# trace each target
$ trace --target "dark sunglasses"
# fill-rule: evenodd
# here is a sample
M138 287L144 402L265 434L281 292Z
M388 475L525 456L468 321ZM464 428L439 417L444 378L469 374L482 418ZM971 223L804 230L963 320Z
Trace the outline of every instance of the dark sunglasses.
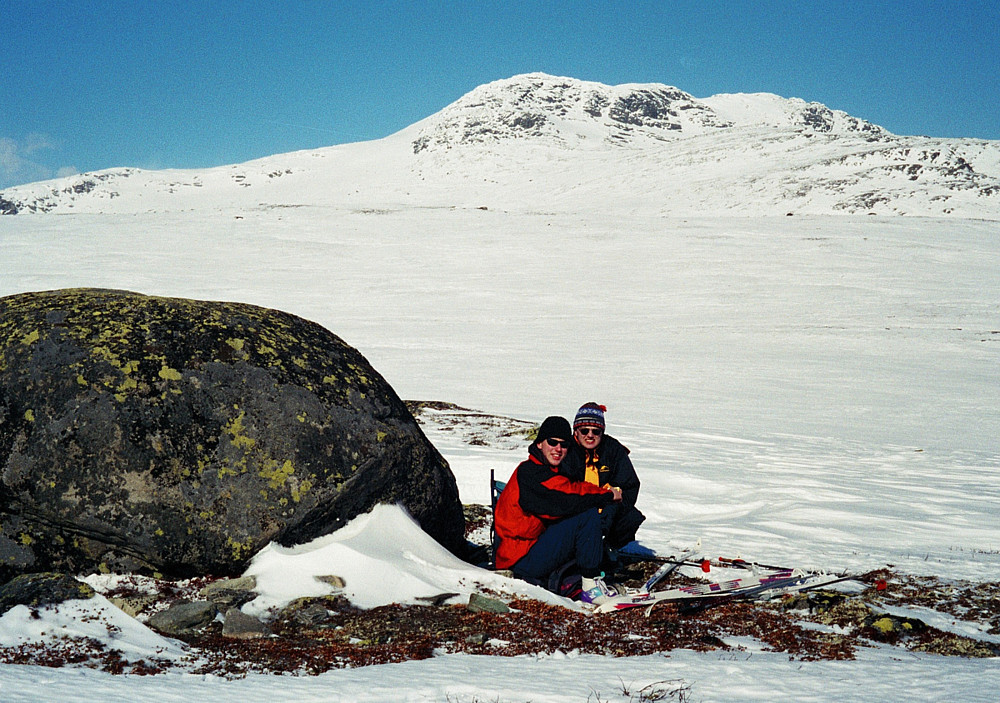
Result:
M559 447L565 449L569 447L569 442L565 440L547 438L545 441L549 446L553 448Z
M603 434L603 429L597 428L588 427L584 427L577 430L582 436L587 436L591 434L598 437Z

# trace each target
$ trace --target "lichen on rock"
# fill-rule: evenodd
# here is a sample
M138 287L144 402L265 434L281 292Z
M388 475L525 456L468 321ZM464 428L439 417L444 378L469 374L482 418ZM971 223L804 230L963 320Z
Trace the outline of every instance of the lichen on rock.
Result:
M323 327L290 314L249 305L147 296L124 291L73 289L0 297L0 579L31 570L153 571L176 576L238 573L257 550L269 542L295 543L328 533L379 503L403 503L425 530L454 552L463 547L463 517L456 484L446 462L427 440L398 396L360 353Z

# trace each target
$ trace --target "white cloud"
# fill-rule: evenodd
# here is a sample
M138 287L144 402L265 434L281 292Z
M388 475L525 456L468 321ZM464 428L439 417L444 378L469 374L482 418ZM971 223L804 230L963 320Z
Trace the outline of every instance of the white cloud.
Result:
M20 141L9 137L0 137L0 188L12 185L47 179L53 176L51 169L36 161L33 155L39 152L54 149L56 144L46 135L33 132Z
M30 133L24 140L22 147L23 154L31 154L38 151L51 149L55 149L55 144L47 135L39 133Z

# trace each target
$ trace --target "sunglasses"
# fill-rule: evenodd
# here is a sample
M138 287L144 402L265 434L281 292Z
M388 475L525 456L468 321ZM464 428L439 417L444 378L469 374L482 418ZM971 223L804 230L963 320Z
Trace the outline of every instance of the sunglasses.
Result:
M569 442L565 440L555 439L547 438L549 439L544 440L550 447L555 448L561 448L565 449L569 447Z
M576 430L583 436L587 436L591 434L598 437L603 434L603 430L599 428L585 427Z

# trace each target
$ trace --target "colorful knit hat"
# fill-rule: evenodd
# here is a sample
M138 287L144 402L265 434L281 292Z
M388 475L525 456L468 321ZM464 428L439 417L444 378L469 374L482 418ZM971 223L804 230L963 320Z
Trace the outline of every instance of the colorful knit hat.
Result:
M573 427L574 431L582 427L593 427L606 428L604 414L608 408L593 402L589 402L580 407L575 417Z

